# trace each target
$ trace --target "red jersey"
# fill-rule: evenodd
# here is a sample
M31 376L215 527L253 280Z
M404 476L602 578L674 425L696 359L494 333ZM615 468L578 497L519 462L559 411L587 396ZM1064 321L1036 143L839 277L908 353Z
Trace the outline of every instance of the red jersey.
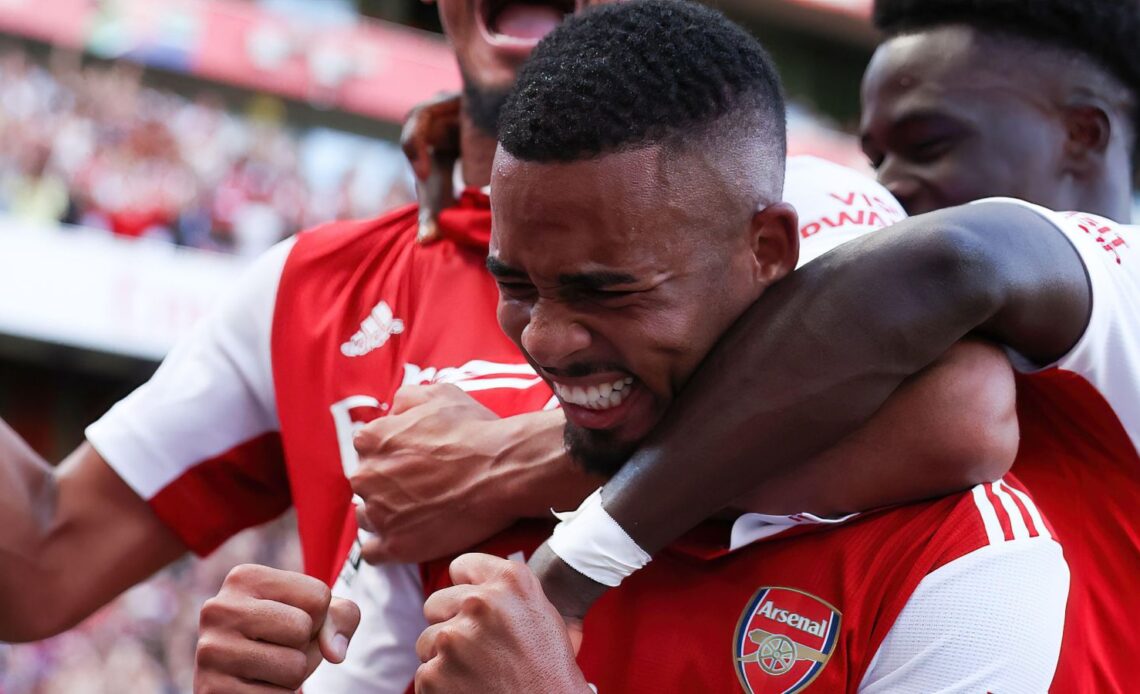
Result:
M1059 548L1028 496L1001 482L942 499L868 514L842 524L803 526L730 552L730 537L741 535L730 522L711 522L699 527L605 596L588 613L579 665L600 694L678 692L798 692L965 691L1044 692L1054 671L1061 635L1068 574ZM551 534L549 523L522 523L478 549L505 557L531 552ZM424 583L428 592L450 585L447 560L424 567ZM1009 514L1001 496L1017 500Z
M1140 316L1140 230L1087 214L1051 212L1029 205L1052 222L1067 236L1085 265L1094 304L1089 323L1079 343L1057 363L1041 368L1014 354L1013 361L1018 370L1018 410L1022 444L1014 470L1055 525L1073 574L1064 651L1083 654L1080 659L1063 657L1054 688L1056 692L1134 692L1140 673L1136 658L1140 651L1140 635L1134 627L1140 616L1140 528L1136 517L1140 504Z

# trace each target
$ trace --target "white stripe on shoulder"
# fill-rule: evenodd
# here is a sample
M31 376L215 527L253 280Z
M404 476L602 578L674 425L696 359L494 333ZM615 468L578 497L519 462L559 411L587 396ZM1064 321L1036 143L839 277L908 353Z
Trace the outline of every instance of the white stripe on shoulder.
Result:
M1002 544L1005 540L1005 534L992 503L985 491L985 485L977 485L972 490L972 498L979 513L990 545Z

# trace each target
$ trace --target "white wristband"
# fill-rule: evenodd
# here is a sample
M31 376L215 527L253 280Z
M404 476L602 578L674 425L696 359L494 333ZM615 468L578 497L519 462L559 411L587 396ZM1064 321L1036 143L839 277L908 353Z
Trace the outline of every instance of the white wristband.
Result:
M549 548L575 570L598 583L611 587L617 587L622 580L645 566L652 559L603 508L600 488L584 501L577 511L568 513L554 513L562 522L557 525L548 543Z

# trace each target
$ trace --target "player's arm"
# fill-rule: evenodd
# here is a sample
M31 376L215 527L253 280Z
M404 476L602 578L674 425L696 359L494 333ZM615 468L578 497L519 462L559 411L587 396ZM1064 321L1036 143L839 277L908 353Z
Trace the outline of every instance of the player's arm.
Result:
M274 433L276 421L269 370L269 324L280 271L290 247L287 241L263 256L229 292L219 310L203 321L167 358L152 379L87 430L88 440L57 468L51 468L6 426L0 426L0 640L21 641L43 638L61 632L190 549L204 555L238 530L269 520L288 507L289 498ZM188 474L204 461L211 463L205 476Z
M572 509L605 481L584 471L569 458L563 443L564 417L558 409L500 418L454 385L404 386L395 395L390 413L363 426L353 439L360 461L350 480L354 491L365 503L357 512L359 526L372 533L361 549L365 560L374 563L389 561L418 562L454 554L485 540L521 518L550 517L550 509ZM459 513L463 523L454 521Z
M28 641L47 637L70 627L133 584L137 583L186 552L186 548L129 486L103 460L89 444L84 444L55 469L32 451L7 425L0 421L0 600L0 641Z
M1060 358L1081 338L1090 315L1091 295L1082 258L1055 225L1037 213L1014 204L986 203L916 217L846 245L799 270L766 293L722 339L649 440L603 490L604 507L639 546L651 554L732 501L740 489L757 488L829 448L867 422L904 380L928 366L960 339L972 332L993 339L1042 364ZM577 573L545 546L531 560L554 603L568 616L580 616L605 588ZM872 480L882 472L873 465L857 471Z
M358 512L358 525L372 533L363 546L364 560L417 562L451 554L479 543L523 517L549 517L550 509L573 509L605 480L586 473L570 459L563 444L564 417L559 409L500 419L458 388L447 386L406 386L396 394L391 413L364 426L353 440L361 461L350 482L365 504ZM1018 448L1014 385L1008 360L998 348L976 341L956 345L928 369L908 380L864 427L810 461L769 482L738 504L757 512L776 515L810 512L820 515L842 514L946 493L998 478L1010 469ZM859 473L865 468L880 472L878 477ZM463 514L463 524L454 523L457 512Z
M922 372L905 380L868 422L829 449L769 480L751 494L734 502L734 507L770 515L789 515L806 512L821 516L838 516L926 498L932 498L998 479L1012 468L1020 442L1013 371L1004 352L992 343L971 339L956 344Z

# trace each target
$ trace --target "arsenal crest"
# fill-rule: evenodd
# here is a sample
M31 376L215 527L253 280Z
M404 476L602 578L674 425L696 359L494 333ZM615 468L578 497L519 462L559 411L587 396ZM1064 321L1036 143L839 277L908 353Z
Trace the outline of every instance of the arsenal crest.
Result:
M836 646L841 623L841 613L822 599L796 589L781 587L763 587L758 589L741 616L733 641L733 656L738 677L745 691L754 694L793 694L806 688L818 675L826 665Z

